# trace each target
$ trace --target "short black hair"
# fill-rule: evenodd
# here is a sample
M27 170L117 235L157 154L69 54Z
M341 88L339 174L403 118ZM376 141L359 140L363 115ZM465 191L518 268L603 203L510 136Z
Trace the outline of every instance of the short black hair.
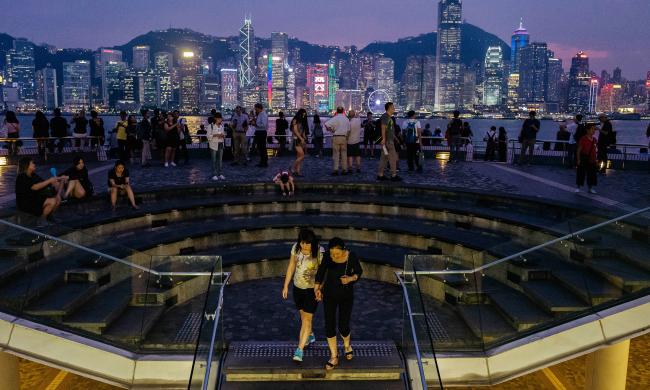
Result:
M254 106L255 108L263 110L264 108L264 106L260 103L256 103Z
M416 113L414 110L410 110L407 114L407 117L410 118L415 117Z
M386 112L387 111L388 111L390 107L394 105L393 102L387 102L384 107Z
M536 111L530 111L529 114L530 117L532 117L536 116Z
M458 118L460 116L460 112L457 110L456 109L453 113L454 118Z
M337 237L333 237L333 238L329 240L328 247L329 249L338 248L343 250L346 249L345 243L342 238Z
M576 117L575 117L577 121L582 121L583 117L583 115L581 114L577 114Z

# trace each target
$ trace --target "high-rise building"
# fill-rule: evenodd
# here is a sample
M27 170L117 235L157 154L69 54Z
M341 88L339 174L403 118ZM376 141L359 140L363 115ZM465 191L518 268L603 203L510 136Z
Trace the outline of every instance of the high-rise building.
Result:
M289 67L287 70L287 79L286 108L293 109L300 108L297 107L296 94L296 74L293 68Z
M335 107L344 107L346 111L354 110L358 112L362 111L363 107L363 99L364 95L362 90L356 90L340 89L336 91L335 102Z
M569 75L568 108L570 112L577 113L584 113L589 112L589 100L591 83L592 77L589 68L589 59L587 53L580 50L572 60L572 63Z
M520 77L519 73L511 73L508 78L507 85L507 100L506 105L509 111L514 112L518 111L519 107L519 97Z
M102 73L102 86L105 93L104 105L108 107L115 108L118 101L123 100L125 95L124 90L123 75L127 68L126 63L119 61L110 61L103 64Z
M133 69L137 71L143 71L149 69L150 59L150 47L145 45L137 45L132 48L133 60Z
M328 93L329 89L328 64L313 64L307 66L307 86L309 97L309 106L313 111L322 112L328 112L329 98Z
M521 19L520 24L518 29L513 32L511 43L511 56L510 60L511 66L511 73L519 73L520 61L520 54L521 50L529 44L530 38L528 31L523 26L523 19Z
M6 57L7 64L7 82L17 85L19 98L27 106L35 104L35 68L34 45L29 41L23 38L19 38L14 40L12 49L8 50Z
M648 70L645 84L646 94L646 107L647 105L646 112L649 113L650 113L650 70L649 72Z
M221 105L221 90L220 75L209 75L204 78L202 91L201 100L202 111L207 112L213 109L218 109Z
M623 84L624 80L625 81L622 76L622 71L620 67L616 67L613 72L612 79L612 83L619 84Z
M528 105L533 105L545 102L549 51L546 43L534 42L520 50L519 97L519 101Z
M90 107L91 65L89 61L78 60L74 62L64 62L62 66L63 68L63 89L62 93L63 101L63 105L66 111L72 112L76 112Z
M111 62L116 63L122 63L123 59L122 55L122 51L118 50L104 48L100 48L95 55L95 79L99 79L99 83L101 87L101 97L104 105L109 107L109 100L110 100L108 88L111 81L107 79L107 74L105 70L105 65ZM112 83L111 86L115 86Z
M183 112L189 113L197 111L199 107L199 78L198 80L200 59L197 51L184 51L180 59L180 110Z
M375 89L379 90L383 90L389 95L390 99L394 99L396 95L394 74L395 64L393 59L379 54L375 59L373 68L375 73L374 77L375 83Z
M272 61L267 49L261 49L257 59L257 65L256 69L257 73L257 89L259 102L268 108L271 100L272 90L271 80L272 74Z
M336 67L334 61L330 61L328 71L328 110L332 111L336 109L336 92L338 89L338 80L337 76Z
M171 74L173 66L173 54L166 52L157 52L154 56L154 69L159 78L160 92L160 105L167 108L169 103L172 99L173 89L171 77Z
M157 72L152 69L142 72L138 72L137 77L136 99L141 106L147 108L153 108L160 107L161 90L160 85L160 78Z
M237 69L221 69L221 103L222 109L227 110L233 110L238 104L238 88L239 82Z
M438 11L438 27L436 57L437 61L435 103L435 110L443 112L446 111L451 111L459 107L461 100L461 87L463 77L461 67L461 38L462 16L462 0L440 0Z
M57 82L56 71L48 62L46 67L35 72L36 82L36 91L35 98L37 107L46 110L52 110L58 106Z
M491 107L500 106L503 104L504 77L505 75L502 48L499 46L492 46L487 49L485 58L484 69L483 94L483 105Z
M435 97L435 56L409 56L407 59L406 68L402 77L402 88L404 96L403 106L407 110L417 110L424 109L432 111Z
M625 105L624 87L620 84L614 84L610 83L603 86L600 92L597 103L597 112L607 112L609 113L618 111L621 106Z
M548 60L546 94L545 100L546 100L547 111L554 113L560 112L561 90L561 85L564 72L562 60L551 56Z
M127 68L121 73L120 82L122 86L123 93L122 97L121 102L125 104L129 104L130 106L134 106L136 102L137 86L137 76L135 71L131 68Z
M461 93L461 107L467 110L472 110L479 101L479 96L478 92L482 89L480 85L477 85L477 74L472 68L467 68L463 66L463 81Z
M259 96L256 79L256 55L254 35L254 31L251 18L245 18L244 23L239 32L238 64L239 80L239 90L241 94L241 99L245 107L251 107L259 101Z
M589 95L587 109L587 113L595 113L599 103L598 99L599 89L600 89L599 85L599 81L596 77L592 77L590 81L589 91ZM619 89L621 87L619 84Z
M286 108L286 92L287 86L286 73L288 66L288 34L281 32L272 32L271 37L271 57L272 73L271 84L272 88L270 108L278 110Z
M375 79L374 62L375 64L374 58L371 54L365 53L360 56L359 61L359 71L360 75L359 80L359 89L365 91L369 88L376 89Z

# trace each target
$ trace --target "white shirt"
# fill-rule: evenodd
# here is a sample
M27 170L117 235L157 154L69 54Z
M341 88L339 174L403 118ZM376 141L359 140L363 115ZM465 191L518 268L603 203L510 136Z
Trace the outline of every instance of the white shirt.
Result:
M350 130L348 138L348 144L351 145L357 144L361 142L361 122L360 118L355 117L355 118L350 119Z
M574 136L576 132L578 125L575 121L571 120L570 123L567 124L567 130L570 134L569 140L569 144L575 144L575 140Z
M350 120L343 114L337 114L332 118L328 120L325 124L325 126L329 131L333 132L333 136L348 136L350 129Z
M268 127L268 116L266 112L263 111L258 114L257 113L256 122L256 127L255 125L256 131L267 131Z
M220 144L224 143L225 139L225 134L223 122L220 127L215 124L209 124L206 128L208 141L210 149L219 151Z

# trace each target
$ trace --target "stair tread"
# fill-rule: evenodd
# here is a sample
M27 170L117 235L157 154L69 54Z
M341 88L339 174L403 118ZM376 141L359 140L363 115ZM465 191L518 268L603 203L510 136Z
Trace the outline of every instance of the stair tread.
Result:
M115 285L96 294L87 302L81 307L65 319L63 322L69 325L80 325L84 324L100 326L104 327L109 325L109 322L127 306L131 298L131 280L126 280Z
M456 306L462 317L476 336L488 340L498 338L512 334L516 332L510 324L504 319L493 305L489 304L464 304Z
M514 289L510 289L507 291L490 292L489 295L494 304L508 316L514 324L521 325L532 325L542 323L552 318L542 310L524 294Z
M572 293L563 287L552 281L548 280L533 280L522 282L520 284L526 292L533 296L539 302L545 307L552 312L575 311L584 310L589 306L582 301Z
M88 299L94 292L97 288L97 283L64 283L52 289L50 293L39 299L31 303L26 310L29 313L37 315L65 315L75 307L80 300Z
M556 278L572 289L578 290L584 297L609 298L616 298L621 296L621 291L601 276L589 270L577 270L557 269L552 271L555 278Z
M589 264L589 266L596 270L622 279L627 283L641 283L650 285L650 272L647 271L637 266L620 259L606 258L592 260Z
M140 340L144 339L149 330L159 318L165 310L164 306L130 306L125 309L123 313L106 331L104 335L108 338L116 340Z

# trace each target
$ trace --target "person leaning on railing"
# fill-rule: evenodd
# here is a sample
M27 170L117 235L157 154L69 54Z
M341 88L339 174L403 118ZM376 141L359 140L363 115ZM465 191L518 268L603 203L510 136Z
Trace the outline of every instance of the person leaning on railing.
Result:
M65 183L69 178L66 176L53 176L46 180L44 180L35 173L36 166L32 158L28 157L24 157L20 159L18 166L18 174L15 185L16 203L18 210L40 218L39 223L43 223L46 219L51 221L53 213L57 210L61 202L61 195Z
M55 108L53 114L54 112L54 117L50 121L50 127L51 137L58 138L58 142L57 147L59 153L62 153L66 142L64 138L68 136L68 130L70 126L66 120L62 117L60 108ZM55 145L53 140L51 140L49 147L51 154L54 150Z
M37 139L37 144L39 156L42 158L45 156L49 134L49 123L46 117L42 111L38 110L35 114L34 120L32 121L33 137Z
M8 150L10 155L17 155L20 144L19 138L20 124L16 116L15 112L11 111L7 111L5 114L5 118L3 124L4 132L7 138L16 139L16 141L12 141L7 143Z

